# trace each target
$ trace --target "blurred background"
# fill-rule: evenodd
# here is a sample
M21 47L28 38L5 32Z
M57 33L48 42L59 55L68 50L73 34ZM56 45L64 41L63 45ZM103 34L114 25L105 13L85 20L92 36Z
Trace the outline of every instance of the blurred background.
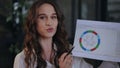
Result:
M13 68L13 64L15 56L15 55L21 51L23 44L23 37L24 35L23 30L23 26L26 15L28 10L35 0L0 0L0 68ZM102 21L119 22L120 22L120 0L56 0L58 3L65 16L65 24L66 28L69 38L70 43L73 44L75 30L76 22L77 19L91 20ZM98 68L96 67L103 61L94 60L90 59L86 59L86 61L91 62L89 63L93 64L94 68Z

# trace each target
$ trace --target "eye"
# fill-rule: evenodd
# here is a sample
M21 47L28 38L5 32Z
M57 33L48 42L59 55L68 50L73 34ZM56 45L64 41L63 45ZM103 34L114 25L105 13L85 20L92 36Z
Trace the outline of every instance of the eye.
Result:
M45 16L39 16L39 19L43 19L42 20L46 18Z
M55 15L51 17L53 18L51 19L57 19L57 16Z

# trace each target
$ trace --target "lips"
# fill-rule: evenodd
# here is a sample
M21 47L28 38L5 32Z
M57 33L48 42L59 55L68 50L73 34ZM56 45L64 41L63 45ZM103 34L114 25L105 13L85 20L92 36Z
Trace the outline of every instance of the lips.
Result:
M54 31L54 29L52 28L48 28L47 31L48 32L50 33Z

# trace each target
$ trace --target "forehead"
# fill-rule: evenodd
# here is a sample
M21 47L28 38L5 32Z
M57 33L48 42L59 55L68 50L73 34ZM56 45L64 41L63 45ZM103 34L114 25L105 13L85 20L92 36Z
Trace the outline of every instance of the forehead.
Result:
M43 5L39 6L38 11L38 13L56 13L54 8L53 5L52 5L48 3L44 3L46 4L41 4Z

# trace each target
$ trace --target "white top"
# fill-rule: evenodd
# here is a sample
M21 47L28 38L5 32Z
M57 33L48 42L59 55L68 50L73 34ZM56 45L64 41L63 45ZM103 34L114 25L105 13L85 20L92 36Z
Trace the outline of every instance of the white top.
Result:
M93 66L84 61L85 60L79 57L73 57L73 63L72 68L93 68ZM23 51L18 54L17 55L15 58L14 63L14 67L12 68L25 68L25 64L24 59L25 58L24 51ZM104 62L97 68L120 68L118 64L114 62ZM47 64L47 67L45 68L55 68L54 65L47 61L46 60ZM36 62L34 67L35 68L36 68Z
M92 65L91 65L87 63L81 58L73 57L73 64L72 68L93 68ZM12 68L25 68L25 64L24 59L25 58L24 51L23 51L18 54L17 55L15 58L14 63L14 67ZM47 64L47 68L55 68L54 65L47 61L46 60ZM36 68L36 65L33 67Z

